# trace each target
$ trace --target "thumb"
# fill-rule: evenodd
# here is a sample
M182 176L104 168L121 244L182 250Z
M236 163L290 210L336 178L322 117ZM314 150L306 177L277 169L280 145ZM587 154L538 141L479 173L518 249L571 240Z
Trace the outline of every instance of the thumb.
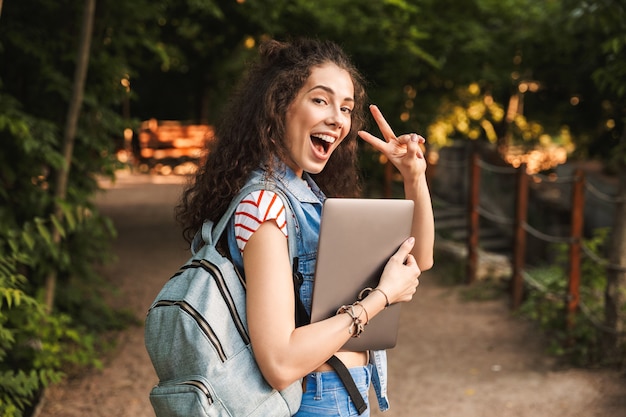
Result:
M414 237L410 237L404 241L393 256L397 258L401 263L404 263L414 246L415 242L415 238Z

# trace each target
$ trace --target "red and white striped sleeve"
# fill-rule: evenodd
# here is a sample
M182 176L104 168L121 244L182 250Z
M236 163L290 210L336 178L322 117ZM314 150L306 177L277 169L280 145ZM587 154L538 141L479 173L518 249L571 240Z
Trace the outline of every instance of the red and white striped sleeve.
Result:
M285 236L288 236L284 205L280 197L275 192L264 190L254 191L243 199L238 206L235 213L235 232L237 244L240 251L243 252L246 244L252 235L259 227L263 222L273 220L275 221Z

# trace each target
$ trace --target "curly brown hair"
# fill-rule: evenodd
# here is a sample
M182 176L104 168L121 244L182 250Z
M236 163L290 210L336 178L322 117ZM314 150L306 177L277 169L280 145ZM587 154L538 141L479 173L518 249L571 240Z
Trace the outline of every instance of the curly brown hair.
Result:
M361 193L357 167L357 131L364 128L366 95L363 78L342 49L334 42L309 39L299 39L289 42L267 41L259 47L260 58L250 69L232 96L216 129L216 138L208 144L206 161L199 169L194 179L184 191L176 210L176 218L183 228L183 235L188 242L206 219L216 221L222 216L231 200L244 184L252 171L262 165L269 171L273 170L271 163L274 155L283 161L287 160L288 150L285 138L285 122L287 110L310 75L313 68L330 62L350 73L354 86L355 104L352 114L351 130L335 151L322 172L314 176L316 182L325 194L330 196L353 197Z

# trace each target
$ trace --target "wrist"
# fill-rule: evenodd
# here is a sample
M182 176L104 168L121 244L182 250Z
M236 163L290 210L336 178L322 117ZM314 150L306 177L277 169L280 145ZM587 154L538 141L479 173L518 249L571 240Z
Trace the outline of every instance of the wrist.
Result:
M378 287L373 288L369 287L367 287L360 292L358 298L359 301L362 301L363 299L371 294L376 293L382 295L383 298L384 296L384 308L386 308L390 306L390 301L388 295L387 297L387 293Z
M411 195L413 194L418 195L423 187L427 187L426 178L425 174L421 173L407 177L405 177L403 182L405 191L405 195Z

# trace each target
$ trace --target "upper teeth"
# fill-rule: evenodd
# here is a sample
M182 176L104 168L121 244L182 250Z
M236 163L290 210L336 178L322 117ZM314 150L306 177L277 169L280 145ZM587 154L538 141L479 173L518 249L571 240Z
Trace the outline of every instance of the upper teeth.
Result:
M322 134L315 134L314 136L326 142L331 143L331 144L335 142L335 138L331 136Z

